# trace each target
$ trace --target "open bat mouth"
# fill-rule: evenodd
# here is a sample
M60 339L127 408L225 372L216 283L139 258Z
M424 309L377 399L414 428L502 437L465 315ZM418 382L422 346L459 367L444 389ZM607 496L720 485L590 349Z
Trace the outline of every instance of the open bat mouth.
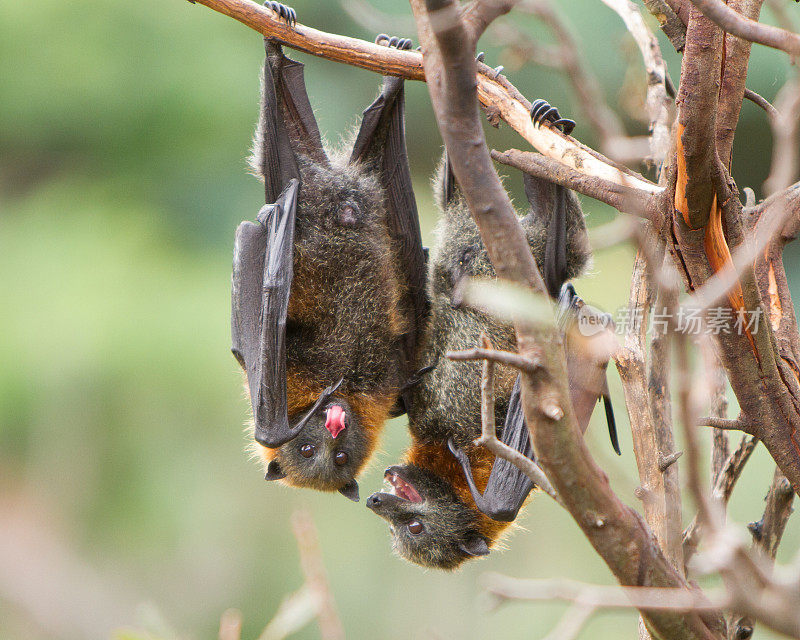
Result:
M404 500L416 503L422 503L423 499L412 485L404 480L395 472L388 470L385 475L385 479L391 486L390 493Z

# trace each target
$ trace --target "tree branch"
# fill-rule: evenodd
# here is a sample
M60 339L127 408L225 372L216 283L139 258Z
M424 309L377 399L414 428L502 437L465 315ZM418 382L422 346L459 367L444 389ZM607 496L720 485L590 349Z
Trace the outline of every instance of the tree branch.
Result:
M533 176L546 179L605 203L622 212L648 219L652 219L657 216L656 201L652 193L636 187L588 176L566 165L536 153L511 149L503 152L492 150L491 154L493 159L503 164L514 167Z
M194 2L233 18L252 29L289 47L315 56L350 65L381 74L398 76L413 80L426 81L420 53L416 51L401 51L361 40L317 30L298 23L290 27L272 11L251 0L194 0ZM529 110L531 105L514 86L501 76L497 77L489 67L482 65L478 74L474 62L469 63L474 75L473 84L477 81L478 98L490 114L503 119L534 147L542 153L583 173L621 184L631 184L647 191L657 191L650 182L632 176L632 172L621 169L613 162L575 140L548 126L536 127L531 121Z
M575 419L570 402L561 342L553 327L534 327L517 325L518 349L525 356L534 355L541 360L546 375L522 375L522 396L526 420L540 464L569 511L591 543L622 584L688 588L687 584L661 553L649 530L637 513L620 502L609 486L608 479L589 454ZM474 78L474 46L463 27L448 25L446 29L434 30L428 11L455 6L454 0L410 0L422 43L424 63L435 114L453 164L453 169L476 221L498 277L543 291L543 284L514 212L492 166L478 118ZM680 615L643 610L645 621L654 634L663 638L718 638L697 614ZM553 406L564 408L557 417L546 409Z
M769 25L763 24L745 17L730 8L720 0L690 0L703 14L727 32L746 40L784 51L794 56L800 55L800 35Z

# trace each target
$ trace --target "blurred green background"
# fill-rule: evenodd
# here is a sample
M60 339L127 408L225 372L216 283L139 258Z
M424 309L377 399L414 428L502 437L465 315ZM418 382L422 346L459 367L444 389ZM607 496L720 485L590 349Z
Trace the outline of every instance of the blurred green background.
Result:
M488 570L539 578L562 576L605 583L614 581L568 516L542 497L532 501L507 549L452 575L423 571L391 556L384 522L344 498L269 486L244 452L247 408L238 367L229 352L229 288L233 233L239 221L257 214L264 191L246 171L245 159L257 114L259 73L263 52L260 36L226 17L182 0L0 2L0 394L0 638L87 640L124 632L138 638L215 638L220 615L229 606L243 611L245 639L255 638L283 599L303 582L289 517L296 508L308 507L316 522L333 592L349 638L542 638L565 610L562 604L510 605L490 613L481 597L480 575ZM572 21L582 52L601 81L611 105L643 95L641 63L618 17L598 1L575 0L558 7ZM374 96L380 78L368 72L298 55L307 63L307 83L325 137L335 143L358 122L357 115ZM426 242L435 221L428 178L441 151L425 85L409 82L407 111L410 151ZM759 190L768 170L770 139L763 112L745 103L733 163L738 184ZM598 252L592 273L577 284L589 301L612 311L626 303L632 251L623 247ZM544 96L578 121L577 137L595 143L565 79L547 68L507 68L510 79L530 98ZM637 477L624 409L618 403L624 456L614 457L598 414L587 438L618 493L631 505ZM769 458L759 450L743 475L731 515L742 523L758 518L771 474ZM333 2L295 1L303 24L372 40L374 34ZM752 57L749 87L772 99L789 69L785 56L759 47ZM361 482L363 496L381 485L382 468L398 458L407 440L403 418L389 424L380 454ZM634 613L597 614L580 638L633 638L637 628ZM413 36L409 10L404 3L370 0L378 13L360 12L384 31ZM583 199L591 227L613 219L611 210ZM797 523L791 521L780 557L791 557L800 542ZM504 63L498 44L489 33L481 44L491 65ZM524 144L508 130L489 133L498 148ZM515 16L516 23L540 38L544 30L527 16ZM680 61L663 40L672 78L677 79ZM787 255L795 286L800 282L800 256ZM521 179L512 173L506 183L521 202ZM319 637L313 623L296 637ZM643 132L643 124L625 118L631 132ZM615 373L612 392L622 398Z

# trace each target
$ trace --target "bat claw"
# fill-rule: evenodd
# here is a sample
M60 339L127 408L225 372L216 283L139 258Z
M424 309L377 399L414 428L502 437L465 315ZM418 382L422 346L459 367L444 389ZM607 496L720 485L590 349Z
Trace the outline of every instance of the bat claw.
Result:
M412 41L408 38L402 38L395 36L391 36L382 32L376 37L375 42L376 44L400 50L410 50L412 47Z
M532 103L530 112L533 123L537 126L541 126L543 122L547 122L567 135L570 135L576 125L575 121L566 118L562 118L557 108L553 107L546 100L538 99Z
M432 364L424 367L416 371L409 379L401 388L401 393L404 393L418 384L422 381L423 376L433 370L436 366L436 364Z
M476 61L481 63L484 62L485 58L485 52L479 52L476 57Z
M286 5L280 3L274 0L268 0L263 4L276 13L277 13L279 17L286 21L290 27L294 27L297 22L297 15L294 9Z

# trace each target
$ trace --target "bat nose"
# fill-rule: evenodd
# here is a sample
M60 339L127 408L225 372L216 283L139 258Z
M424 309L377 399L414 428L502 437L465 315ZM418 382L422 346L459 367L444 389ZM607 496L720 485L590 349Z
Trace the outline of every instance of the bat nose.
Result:
M378 508L382 505L382 501L378 493L374 493L368 498L366 502L366 506L371 509L374 510Z

